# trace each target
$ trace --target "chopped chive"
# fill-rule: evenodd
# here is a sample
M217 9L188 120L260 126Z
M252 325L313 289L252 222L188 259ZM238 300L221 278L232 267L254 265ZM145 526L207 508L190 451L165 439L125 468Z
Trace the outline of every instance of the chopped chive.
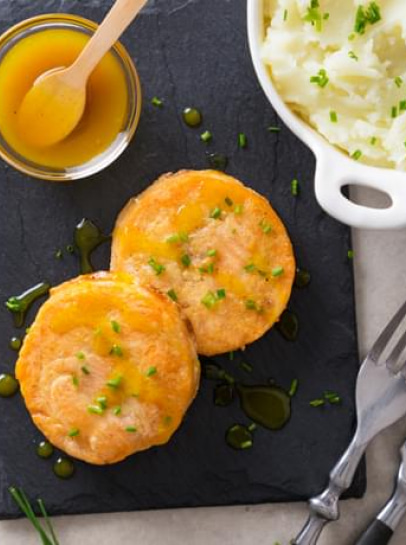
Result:
M254 300L250 299L249 299L245 301L245 305L248 310L256 310L258 309L257 304Z
M113 408L113 414L117 416L121 414L122 410L121 406L117 406Z
M349 55L350 58L356 61L360 60L359 59L359 57L353 52L355 51L349 51L348 55Z
M236 205L234 209L234 214L237 215L241 215L243 211L243 205L241 204L237 205Z
M191 264L191 259L189 255L188 254L184 254L181 258L182 265L183 264L185 267L189 267Z
M131 433L133 433L137 432L137 428L133 426L129 426L125 428L125 431Z
M207 273L209 274L213 274L214 270L214 265L215 264L211 263L207 266Z
M156 107L161 108L163 107L163 100L155 96L151 99L151 104Z
M246 449L251 448L253 443L252 442L251 440L246 440L248 441L245 441L240 445L241 449Z
M203 142L207 143L211 141L212 139L212 133L209 131L207 130L201 134L200 138Z
M219 219L221 216L222 211L221 210L219 207L217 207L213 209L210 214L210 218L215 219Z
M220 300L225 298L226 296L226 290L223 288L217 290L217 299Z
M251 432L255 431L257 428L257 424L253 423L252 423L248 426L248 430Z
M333 123L337 123L338 121L338 117L336 112L334 111L330 111L330 121Z
M171 290L167 291L167 295L174 301L176 302L178 299L177 295L174 289L169 289Z
M325 88L329 82L329 77L328 79L327 73L325 69L320 69L317 75L315 76L310 77L310 82L315 84L322 88Z
M272 230L272 226L267 222L264 220L262 220L259 224L259 225L264 233L266 234L270 234Z
M76 355L77 359L82 360L86 359L85 358L85 356L84 352L80 351L81 352L77 352Z
M292 397L296 394L298 387L298 379L294 379L292 382L288 393L290 397Z
M399 111L405 111L406 109L406 100L402 100L401 102L400 100L399 107Z
M347 253L348 260L349 259L353 259L355 254L353 250L351 249L349 249Z
M283 21L285 21L286 23L288 16L288 11L286 8L284 11L283 17Z
M61 249L58 249L55 253L55 255L54 253L56 259L62 259L63 257L63 253Z
M100 407L104 410L107 408L107 397L105 396L98 396L100 397L96 398L96 401Z
M75 375L73 375L72 378L72 382L75 387L78 387L79 385L79 380L77 376Z
M109 387L113 389L118 389L123 379L124 378L120 375L110 380L105 384Z
M391 116L393 119L397 117L398 115L398 110L397 106L393 106L391 109Z
M354 160L358 160L360 159L362 155L362 151L358 149L359 150L354 151L352 155L351 156Z
M243 133L239 133L238 138L238 146L241 148L246 148L247 146L247 138L245 134Z
M376 23L381 20L380 8L376 2L370 2L368 6L359 6L357 10L354 28L355 32L361 35L365 34L366 28L368 24L372 25Z
M267 130L272 133L279 133L281 130L281 128L276 126L269 126Z
M323 399L316 399L309 402L310 406L315 407L319 407L325 405L325 400Z
M149 266L153 269L157 276L161 275L166 269L164 265L158 263L154 258L150 258L150 259L148 262Z
M121 327L119 323L117 321L113 320L111 322L111 326L114 332L116 333L120 333L121 331Z
M93 414L102 415L104 411L103 408L97 405L90 405L87 407L87 411L91 414Z
M246 362L241 362L239 366L242 370L248 373L251 373L253 370L253 366Z
M224 199L226 204L231 207L233 205L233 201L228 197L227 197Z
M273 268L271 272L272 277L278 277L284 274L284 268L282 266L278 266L278 267Z
M72 438L75 437L77 437L80 433L79 429L75 428L73 428L68 432L68 436Z
M217 301L216 295L211 291L208 291L205 296L201 299L201 303L209 309L212 309L215 305Z
M256 266L252 263L249 264L243 267L246 272L254 272L256 270Z
M405 140L404 145L406 148L406 142Z
M82 372L86 375L89 375L90 373L90 371L87 366L82 366L81 368Z
M376 144L377 140L377 139L374 135L372 138L371 136L370 143L373 147ZM406 101L405 102L406 104Z
M207 256L211 257L215 257L217 254L217 250L213 249L209 249L206 253Z
M298 196L299 192L299 183L297 179L293 179L291 182L291 192L294 197Z
M123 351L121 346L116 344L114 344L111 349L110 351L110 355L121 357L123 356Z
M154 366L151 367L147 370L146 375L148 377L150 377L156 374L157 372L157 368Z
M395 77L394 81L395 85L399 88L403 85L403 81L402 77L398 76L396 77Z

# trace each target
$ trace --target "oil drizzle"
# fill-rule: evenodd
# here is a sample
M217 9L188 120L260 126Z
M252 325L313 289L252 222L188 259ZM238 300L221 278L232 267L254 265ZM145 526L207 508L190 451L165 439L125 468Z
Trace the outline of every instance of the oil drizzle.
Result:
M38 299L48 294L51 286L47 282L43 282L36 285L17 296L11 296L5 304L8 309L14 316L14 323L16 327L23 327L27 313L32 304Z
M253 436L251 432L247 427L240 424L235 424L228 429L226 433L226 443L231 447L237 450L243 450L250 449L253 445Z
M9 374L0 374L0 397L5 398L11 397L17 393L19 389L19 384L16 378Z
M88 274L94 271L91 261L91 255L93 251L103 243L109 241L111 237L103 234L101 231L91 220L84 218L80 222L75 228L74 235L74 239L75 245L79 251L80 259L80 272L83 274Z
M21 338L15 336L11 338L9 342L9 347L13 350L18 352L20 349L22 345L22 341Z
M225 171L228 165L228 160L227 156L221 153L210 153L208 154L207 155L207 160L210 167L215 170L221 171Z
M73 463L70 459L63 457L59 457L56 461L53 467L53 470L56 476L62 479L68 479L72 477L75 471L75 467Z
M287 340L291 342L296 341L299 331L299 323L297 315L293 311L285 310L282 314L279 321L275 326L278 332Z
M52 444L47 441L41 441L37 446L36 451L37 455L42 458L44 459L48 459L49 458L53 455L54 449L52 445Z

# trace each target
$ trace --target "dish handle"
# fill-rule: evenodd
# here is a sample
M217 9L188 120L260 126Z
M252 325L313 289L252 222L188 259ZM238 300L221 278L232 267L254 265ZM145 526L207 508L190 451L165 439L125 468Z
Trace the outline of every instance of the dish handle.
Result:
M317 156L317 162L315 180L315 189L316 197L321 207L334 218L350 226L365 229L398 229L406 226L406 173L398 171L367 166L349 158L344 157L340 154L338 161L334 154L329 154L324 151ZM343 187L348 185L368 187L387 194L392 202L388 207L383 209L373 208L354 203L344 196L342 192Z

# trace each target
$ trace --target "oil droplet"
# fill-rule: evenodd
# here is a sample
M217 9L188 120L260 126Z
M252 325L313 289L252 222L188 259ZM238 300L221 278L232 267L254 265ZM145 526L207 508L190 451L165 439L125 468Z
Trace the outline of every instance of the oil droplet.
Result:
M30 288L21 294L16 296L11 296L6 303L8 310L13 313L15 326L18 327L22 327L24 323L27 313L32 304L38 299L48 294L50 289L50 284L42 282Z
M212 169L221 171L225 171L227 167L228 163L228 158L224 154L218 153L211 153L207 155L207 159L209 164Z
M6 398L15 395L19 389L19 384L15 377L9 374L0 374L0 397Z
M22 345L22 341L21 338L17 337L12 337L10 340L9 345L11 349L15 351L19 351Z
M93 267L91 263L91 255L94 250L103 243L110 240L110 236L104 235L94 223L88 219L84 218L76 227L74 233L74 242L79 251L80 257L80 272L83 274L91 273L93 271Z
M229 446L237 450L245 450L251 448L253 444L253 438L252 434L248 428L240 424L236 424L229 428L226 433L226 441Z
M75 471L74 463L68 458L60 457L56 461L53 467L53 470L56 476L63 479L68 479L72 477Z
M202 116L201 112L197 109L192 107L188 107L183 110L182 116L184 121L187 126L194 128L200 126L202 122Z
M218 406L224 407L228 406L233 402L234 398L234 389L233 385L227 384L221 384L216 386L214 390L214 404Z
M37 446L36 452L39 457L46 459L50 458L53 454L54 450L52 444L47 441L41 441Z
M311 280L311 277L310 272L304 269L297 268L296 270L296 274L295 278L294 285L297 288L302 289L306 287L310 284Z
M298 319L295 313L289 310L285 310L282 314L279 321L275 327L281 334L285 339L292 342L296 340L298 335L299 329L299 324Z
M247 417L266 428L272 430L278 430L285 426L290 419L291 411L291 399L287 393L282 389L276 386L249 386L237 384L236 389L240 399L241 407Z

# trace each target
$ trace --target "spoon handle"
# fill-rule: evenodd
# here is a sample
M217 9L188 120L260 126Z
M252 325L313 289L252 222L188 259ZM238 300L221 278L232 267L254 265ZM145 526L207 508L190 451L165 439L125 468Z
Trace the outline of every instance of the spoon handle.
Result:
M147 0L116 0L113 6L105 18L92 38L71 67L71 72L72 76L76 81L80 80L85 83L90 74L105 55L117 41L147 2Z

